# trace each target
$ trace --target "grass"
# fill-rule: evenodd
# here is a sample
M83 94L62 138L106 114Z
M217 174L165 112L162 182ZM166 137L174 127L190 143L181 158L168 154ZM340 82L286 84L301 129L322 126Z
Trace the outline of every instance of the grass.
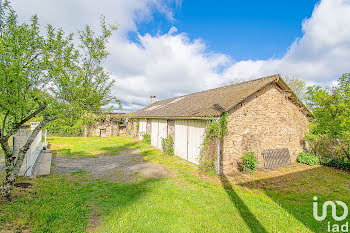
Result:
M67 176L56 174L32 180L20 177L19 182L32 182L32 186L26 189L16 188L13 202L0 204L0 231L18 231L29 230L35 232L83 232L87 231L108 232L327 232L327 220L332 222L330 211L326 220L318 223L312 216L312 197L317 195L320 201L333 200L342 200L350 206L350 178L349 174L335 169L318 166L308 170L296 171L273 177L260 178L258 172L253 176L243 175L248 179L240 184L234 184L235 180L229 177L214 178L201 175L194 165L178 158L165 156L159 151L132 138L122 137L100 138L54 138L49 140L61 155L72 157L91 157L99 154L91 151L105 151L102 153L111 155L127 149L140 149L145 159L161 164L174 171L174 176L161 179L149 179L133 183L114 183L99 179L92 179L87 182L88 172L75 172ZM342 213L338 207L338 217ZM119 149L101 149L116 147Z
M50 149L58 152L58 154L69 157L76 158L95 157L101 155L115 155L126 149L128 150L145 148L145 146L134 139L129 137L124 137L116 140L117 137L89 137L85 138L77 137L49 137L48 140L51 145Z

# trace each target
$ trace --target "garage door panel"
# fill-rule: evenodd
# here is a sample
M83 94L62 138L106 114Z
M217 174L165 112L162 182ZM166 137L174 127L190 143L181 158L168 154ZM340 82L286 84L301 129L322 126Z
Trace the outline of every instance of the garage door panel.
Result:
M196 164L199 164L200 158L201 146L203 139L205 131L205 127L206 125L205 121L195 120L175 120L175 154L180 157L189 161Z
M158 132L159 124L157 119L152 119L151 122L151 142L152 146L157 147L158 142L158 138L159 130Z
M175 147L175 154L180 157L187 160L187 124L186 120L176 120L175 123L175 141L174 139Z
M161 146L162 138L167 138L167 120L159 120L158 123L159 124L158 127L158 135L157 148L162 149L162 144Z
M189 146L188 155L188 160L193 163L198 164L199 164L200 159L200 155L202 144L204 134L205 130L205 125L204 121L196 120L190 120L188 124L189 130L189 135L188 142Z
M156 119L152 119L151 122L151 145L157 148L162 149L161 146L162 138L167 138L167 120Z
M147 123L145 119L141 119L143 120L139 120L139 139L142 140L142 136L145 132L146 134L146 127Z

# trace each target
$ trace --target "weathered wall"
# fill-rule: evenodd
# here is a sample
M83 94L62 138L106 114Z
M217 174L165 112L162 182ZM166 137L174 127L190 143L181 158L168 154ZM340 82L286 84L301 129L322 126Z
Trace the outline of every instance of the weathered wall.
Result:
M125 129L125 135L127 135L137 138L138 136L139 128L138 130L139 124L139 120L137 119L129 119L127 123L127 125Z
M174 140L175 138L175 120L167 120L168 128L168 136L171 136Z
M151 135L151 119L148 118L146 124L146 133L150 135Z
M298 155L303 149L303 139L308 129L308 118L299 109L299 107L290 101L275 84L271 84L247 100L241 105L232 110L228 118L228 131L223 143L223 160L222 164L224 173L229 173L238 168L238 165L244 152L252 151L256 153L259 162L258 167L264 167L264 162L261 152L266 149L275 149L288 148L291 155L291 161L295 162Z
M119 134L119 128L117 124L112 121L108 120L103 120L105 121L100 120L102 121L97 121L93 126L87 127L87 131L86 136L94 136L99 137L100 135L100 130L105 130L105 136L118 136Z
M100 137L101 135L101 129L104 132L102 136L118 136L127 134L126 130L126 126L122 124L121 126L120 121L121 120L116 119L112 119L109 117L105 117L107 118L97 120L93 125L85 127L84 134L85 137L91 136L96 137Z

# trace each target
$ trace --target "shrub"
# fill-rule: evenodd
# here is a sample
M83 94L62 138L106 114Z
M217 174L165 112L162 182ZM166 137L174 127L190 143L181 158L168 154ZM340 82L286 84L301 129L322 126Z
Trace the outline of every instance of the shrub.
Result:
M257 166L258 162L256 156L254 152L245 152L242 158L242 169L244 173L251 172L249 173L253 173L255 170Z
M338 169L350 171L350 164L349 160L341 158L333 158L331 159L327 159L329 160L323 159L320 162L320 163L325 166L336 168Z
M165 154L170 156L174 155L174 150L173 145L174 147L174 142L172 136L168 136L168 138L162 138L162 149Z
M298 163L301 163L309 165L315 165L319 163L319 158L316 156L308 153L302 152L301 152L298 157L297 160Z
M142 142L143 142L150 145L151 143L151 138L150 134L145 133L143 134L142 135Z
M344 152L340 146L336 139L331 138L327 136L307 135L306 138L307 143L308 141L308 146L304 149L308 150L308 152L312 154L317 155L318 158L321 159L329 157L336 158L341 158L345 156ZM350 140L348 139L342 139L341 142L343 144L345 148L349 148L350 146Z

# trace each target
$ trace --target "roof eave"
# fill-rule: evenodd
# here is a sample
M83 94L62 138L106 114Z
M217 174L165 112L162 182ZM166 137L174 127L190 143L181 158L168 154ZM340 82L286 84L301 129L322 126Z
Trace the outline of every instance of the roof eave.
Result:
M286 90L292 94L288 97L293 101L302 108L306 111L308 117L315 119L313 118L315 118L313 114L304 104L297 96L289 87L280 76L281 75L277 75L279 76L277 80L276 79L276 84L282 89L286 91Z

